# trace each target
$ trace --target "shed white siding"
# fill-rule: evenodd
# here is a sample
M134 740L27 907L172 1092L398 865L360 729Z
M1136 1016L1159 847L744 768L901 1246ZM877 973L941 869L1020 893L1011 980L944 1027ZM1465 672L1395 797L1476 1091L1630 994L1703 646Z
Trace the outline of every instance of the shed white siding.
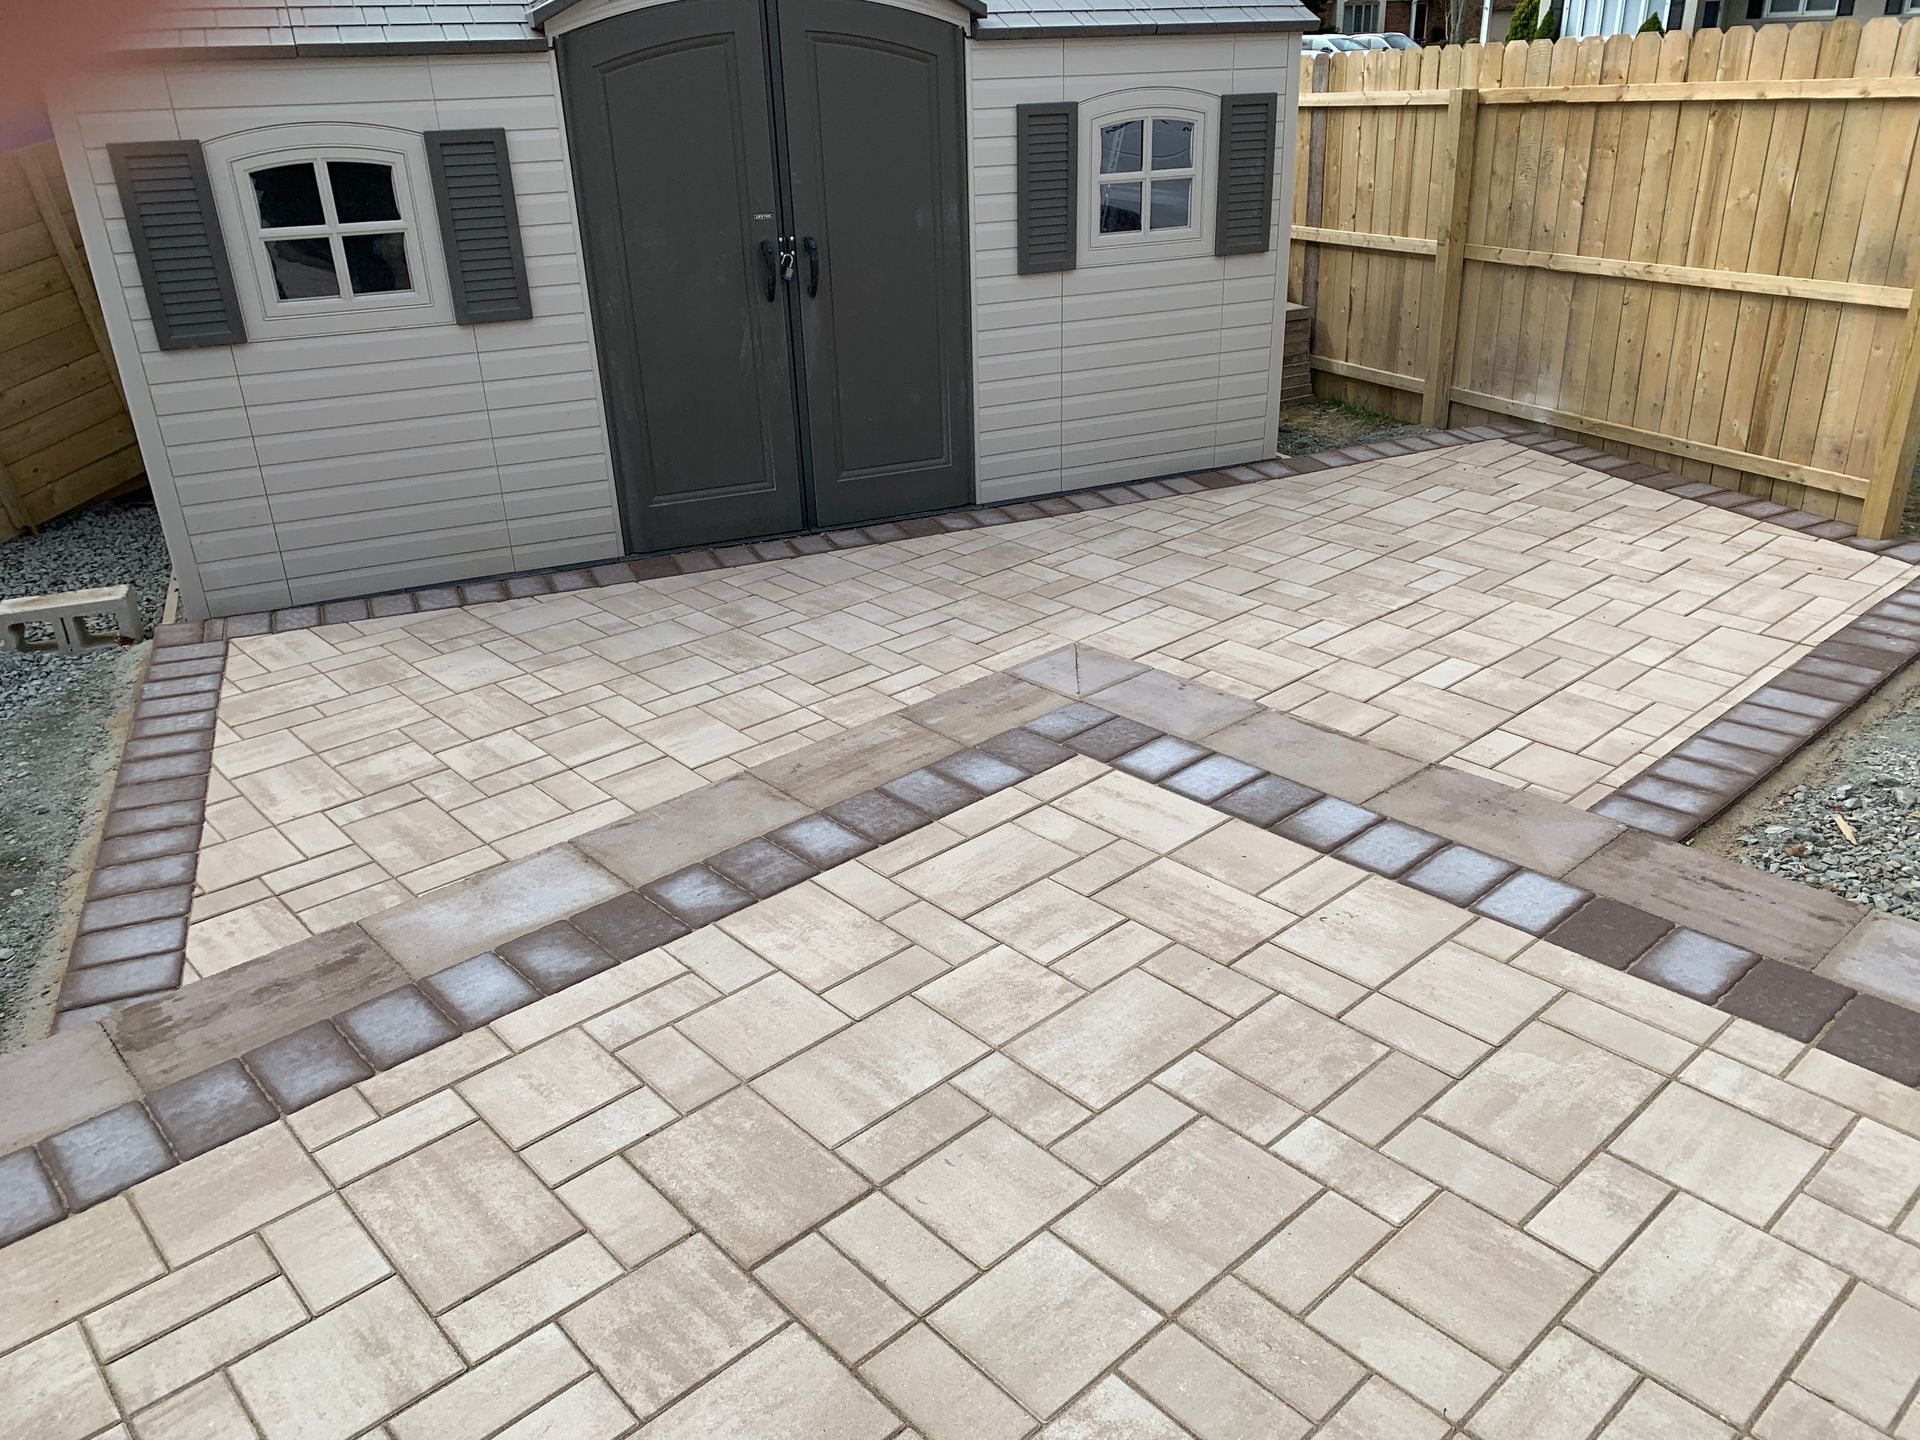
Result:
M1283 208L1291 194L1299 41L1295 34L993 41L969 46L972 104L975 348L979 496L985 503L1252 460L1272 455L1277 425L1286 250ZM1209 116L1200 164L1211 168L1221 94L1272 91L1280 95L1274 191L1277 243L1263 254L1087 262L1068 272L1020 276L1016 268L1016 105L1061 99L1080 103L1083 130L1092 108L1129 92L1162 96L1177 92ZM1082 165L1080 202L1084 231L1092 180ZM1207 189L1204 213L1210 236L1212 189Z
M599 560L623 551L551 55L345 60L300 59L135 65L94 79L56 103L56 129L139 436L190 616L227 614L509 571ZM304 127L389 125L397 132L500 126L506 128L535 318L463 328L440 313L397 312L375 327L296 336L256 334L243 346L161 352L155 341L105 148L112 141L184 138L215 144L269 126L297 147ZM428 231L412 256L447 286L438 240ZM239 204L229 175L210 163L216 203L226 216ZM237 286L254 284L248 255L232 255Z

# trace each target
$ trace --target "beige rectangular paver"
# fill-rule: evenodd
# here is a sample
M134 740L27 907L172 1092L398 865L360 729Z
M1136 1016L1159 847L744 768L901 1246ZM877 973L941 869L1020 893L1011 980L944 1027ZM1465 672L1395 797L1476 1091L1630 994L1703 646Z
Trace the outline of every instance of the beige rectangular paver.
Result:
M1843 1276L1828 1265L1691 1197L1677 1196L1569 1312L1568 1325L1735 1423L1745 1423L1801 1344L1812 1335L1843 1285ZM1710 1326L1689 1317L1713 1316Z
M344 1192L349 1203L424 1303L436 1313L517 1269L576 1232L579 1225L528 1168L483 1126L468 1126L355 1182Z
M260 1417L267 1440L343 1440L378 1422L460 1371L460 1361L403 1283L391 1279L240 1360L232 1369L233 1380L252 1413Z
M1203 1118L1106 1184L1100 1192L1058 1224L1059 1233L1163 1309L1174 1311L1314 1193L1312 1181L1212 1120Z
M708 1241L696 1236L644 1265L566 1314L562 1327L637 1414L649 1415L728 1363L784 1323L781 1309Z

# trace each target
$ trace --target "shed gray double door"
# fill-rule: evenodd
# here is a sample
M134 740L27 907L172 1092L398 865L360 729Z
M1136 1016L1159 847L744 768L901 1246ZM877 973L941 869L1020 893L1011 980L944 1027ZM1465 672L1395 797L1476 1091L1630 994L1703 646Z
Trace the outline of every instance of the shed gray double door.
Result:
M960 32L952 25L870 0L676 0L585 26L558 42L570 139L586 242L588 277L630 549L660 549L857 523L967 503L972 489Z

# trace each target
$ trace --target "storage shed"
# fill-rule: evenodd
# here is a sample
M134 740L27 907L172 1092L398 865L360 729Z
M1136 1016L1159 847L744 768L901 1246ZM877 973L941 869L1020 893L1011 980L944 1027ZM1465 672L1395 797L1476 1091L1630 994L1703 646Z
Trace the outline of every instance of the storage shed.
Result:
M59 146L189 616L217 615L851 524L1244 462L1272 454L1280 381L1298 33L1316 22L1298 2L1137 9L1110 0L749 0L545 0L538 4L223 4L181 11L52 100Z

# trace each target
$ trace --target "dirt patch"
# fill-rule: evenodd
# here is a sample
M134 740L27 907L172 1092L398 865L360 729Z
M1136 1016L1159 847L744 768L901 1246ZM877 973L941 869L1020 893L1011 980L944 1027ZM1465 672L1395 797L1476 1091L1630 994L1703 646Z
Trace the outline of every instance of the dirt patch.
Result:
M1427 428L1352 405L1318 399L1281 407L1277 453L1287 456L1306 455L1395 436L1426 433Z
M1920 919L1920 664L1910 664L1870 699L1806 747L1747 798L1695 838L1694 844L1766 871L1795 879L1891 913Z
M46 1033L65 959L78 891L84 884L111 772L118 758L133 687L151 646L145 643L73 655L0 653L0 1050L28 1043ZM0 545L0 595L32 594L127 582L136 584L146 624L157 623L171 577L151 499L145 496L95 505Z

